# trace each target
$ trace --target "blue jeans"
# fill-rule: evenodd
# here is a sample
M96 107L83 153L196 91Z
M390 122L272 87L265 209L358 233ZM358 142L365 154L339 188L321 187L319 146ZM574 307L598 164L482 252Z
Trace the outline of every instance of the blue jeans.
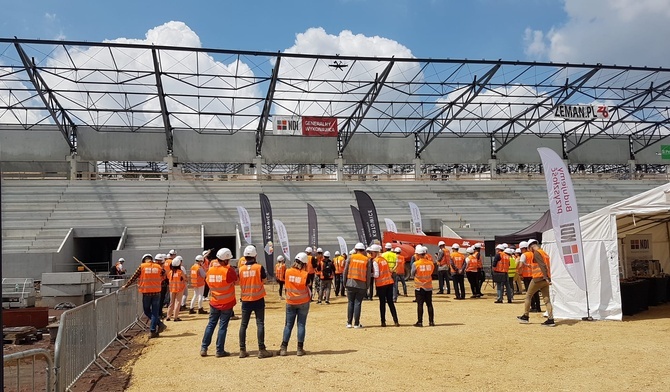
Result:
M306 331L306 322L309 310L310 304L308 301L307 303L300 305L286 305L286 317L285 326L283 334L283 339L282 343L288 343L296 320L298 325L297 330L297 335L298 343L304 343Z
M225 310L220 310L210 306L209 320L202 340L202 349L206 351L211 343L212 336L216 327L217 320L219 324L219 328L216 343L216 353L220 354L224 352L225 340L229 321L233 314L233 309Z
M497 298L498 302L503 300L503 288L505 288L508 300L508 301L512 301L513 294L511 285L508 279L505 279L504 282L496 282Z
M255 314L257 330L257 338L260 350L266 349L264 342L264 327L265 305L264 298L256 301L242 301L242 310L241 323L239 333L240 348L246 350L246 332L252 312Z
M398 282L402 283L404 295L407 296L407 287L405 275L395 274L395 276L394 283L395 281L394 287L393 298L394 302L397 301L399 294L398 286Z
M352 324L352 320L355 326L360 324L360 317L362 304L363 300L367 293L366 289L347 287L348 308L347 311L347 324Z
M151 332L156 332L157 328L160 323L160 297L159 292L155 294L143 294L142 303L143 301L143 311L146 317L151 320L150 329Z

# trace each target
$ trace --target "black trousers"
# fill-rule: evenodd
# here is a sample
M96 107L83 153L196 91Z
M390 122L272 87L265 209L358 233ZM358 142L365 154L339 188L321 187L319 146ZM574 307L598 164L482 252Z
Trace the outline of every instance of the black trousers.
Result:
M393 299L393 291L394 285L390 284L385 286L377 287L377 294L379 298L379 305L381 321L382 323L386 323L386 304L389 307L394 323L398 323L397 311Z
M374 281L374 277L370 278L369 287L367 295L368 300L372 300L374 296L374 290L375 286Z
M205 299L208 295L210 290L208 285L209 284L205 283L203 296Z
M478 272L480 274L479 279L479 292L481 295L484 282L485 284L486 278L486 274L484 270L483 269L479 269Z
M457 298L461 298L461 299L465 298L465 291L464 280L465 276L462 274L452 274L452 279L454 283L454 289L456 297Z
M531 300L531 310L534 310L541 311L539 292L536 292L533 296ZM522 277L525 289L527 291L529 287L532 280L532 277Z
M415 291L415 297L417 301L417 322L423 324L423 305L426 304L428 312L429 323L434 323L434 310L432 302L432 290L429 291L420 289Z
M161 290L159 298L159 308L162 309L165 305L165 299L166 299L169 287L169 284L167 280L163 280L161 284Z
M340 292L343 297L345 293L345 288L344 283L342 278L344 274L335 274L335 280L334 278L335 288L335 296L340 296Z
M438 293L443 293L446 287L446 294L450 294L451 290L449 280L450 282L449 271L447 270L438 270L438 284L439 288Z
M466 274L472 293L473 296L479 295L481 294L480 290L480 286L479 282L480 272L476 271L472 272L466 272Z
M279 286L279 296L282 297L283 295L284 283L286 282L279 280L277 282Z

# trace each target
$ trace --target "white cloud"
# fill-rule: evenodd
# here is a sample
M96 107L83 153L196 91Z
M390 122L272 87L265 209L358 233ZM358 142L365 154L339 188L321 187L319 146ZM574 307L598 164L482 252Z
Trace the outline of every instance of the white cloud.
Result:
M561 62L582 62L625 65L670 66L670 46L666 43L670 34L670 0L564 0L567 17L566 23L560 26L555 26L548 31L526 29L524 36L525 53L531 58Z
M58 16L54 13L50 13L46 12L44 16L48 21L55 21L57 17Z

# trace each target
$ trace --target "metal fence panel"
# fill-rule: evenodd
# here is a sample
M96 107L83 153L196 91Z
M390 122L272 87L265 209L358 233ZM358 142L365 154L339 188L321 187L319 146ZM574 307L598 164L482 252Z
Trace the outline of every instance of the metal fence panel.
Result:
M55 346L55 354L54 365L56 370L57 384L56 390L63 391L70 388L79 377L93 364L97 357L96 346L96 315L94 302L90 302L81 306L67 311L62 314Z
M99 355L113 342L114 342L117 336L117 325L118 307L116 293L113 293L95 300L95 317L97 330L96 335L96 354Z
M125 331L134 324L137 317L138 301L138 294L137 287L134 285L128 288L119 290L116 294L117 296L118 311L117 326L117 331L120 333Z
M4 368L5 370L3 382L3 390L7 391L10 390L22 391L27 390L24 386L30 382L33 391L38 390L43 386L45 391L52 392L54 387L54 367L50 352L45 349L31 349L26 351L5 355L3 356ZM44 385L36 381L36 364L38 357L43 359L45 366L46 364L45 375L46 379ZM25 369L25 362L23 371L22 369L22 362L24 362L28 359L32 359L31 364L33 369ZM22 382L23 378L27 379L25 383Z

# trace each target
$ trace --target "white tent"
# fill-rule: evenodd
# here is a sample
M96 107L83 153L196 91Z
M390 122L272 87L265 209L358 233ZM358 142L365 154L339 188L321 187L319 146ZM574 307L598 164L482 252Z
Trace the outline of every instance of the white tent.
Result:
M592 317L596 319L622 320L622 312L619 275L620 246L625 236L633 234L651 234L651 246L654 259L659 260L664 271L670 271L670 183L669 183L593 212L580 218L590 306ZM543 232L543 247L551 257L552 287L551 292L555 318L579 319L586 316L586 293L575 285L559 257L553 230Z

